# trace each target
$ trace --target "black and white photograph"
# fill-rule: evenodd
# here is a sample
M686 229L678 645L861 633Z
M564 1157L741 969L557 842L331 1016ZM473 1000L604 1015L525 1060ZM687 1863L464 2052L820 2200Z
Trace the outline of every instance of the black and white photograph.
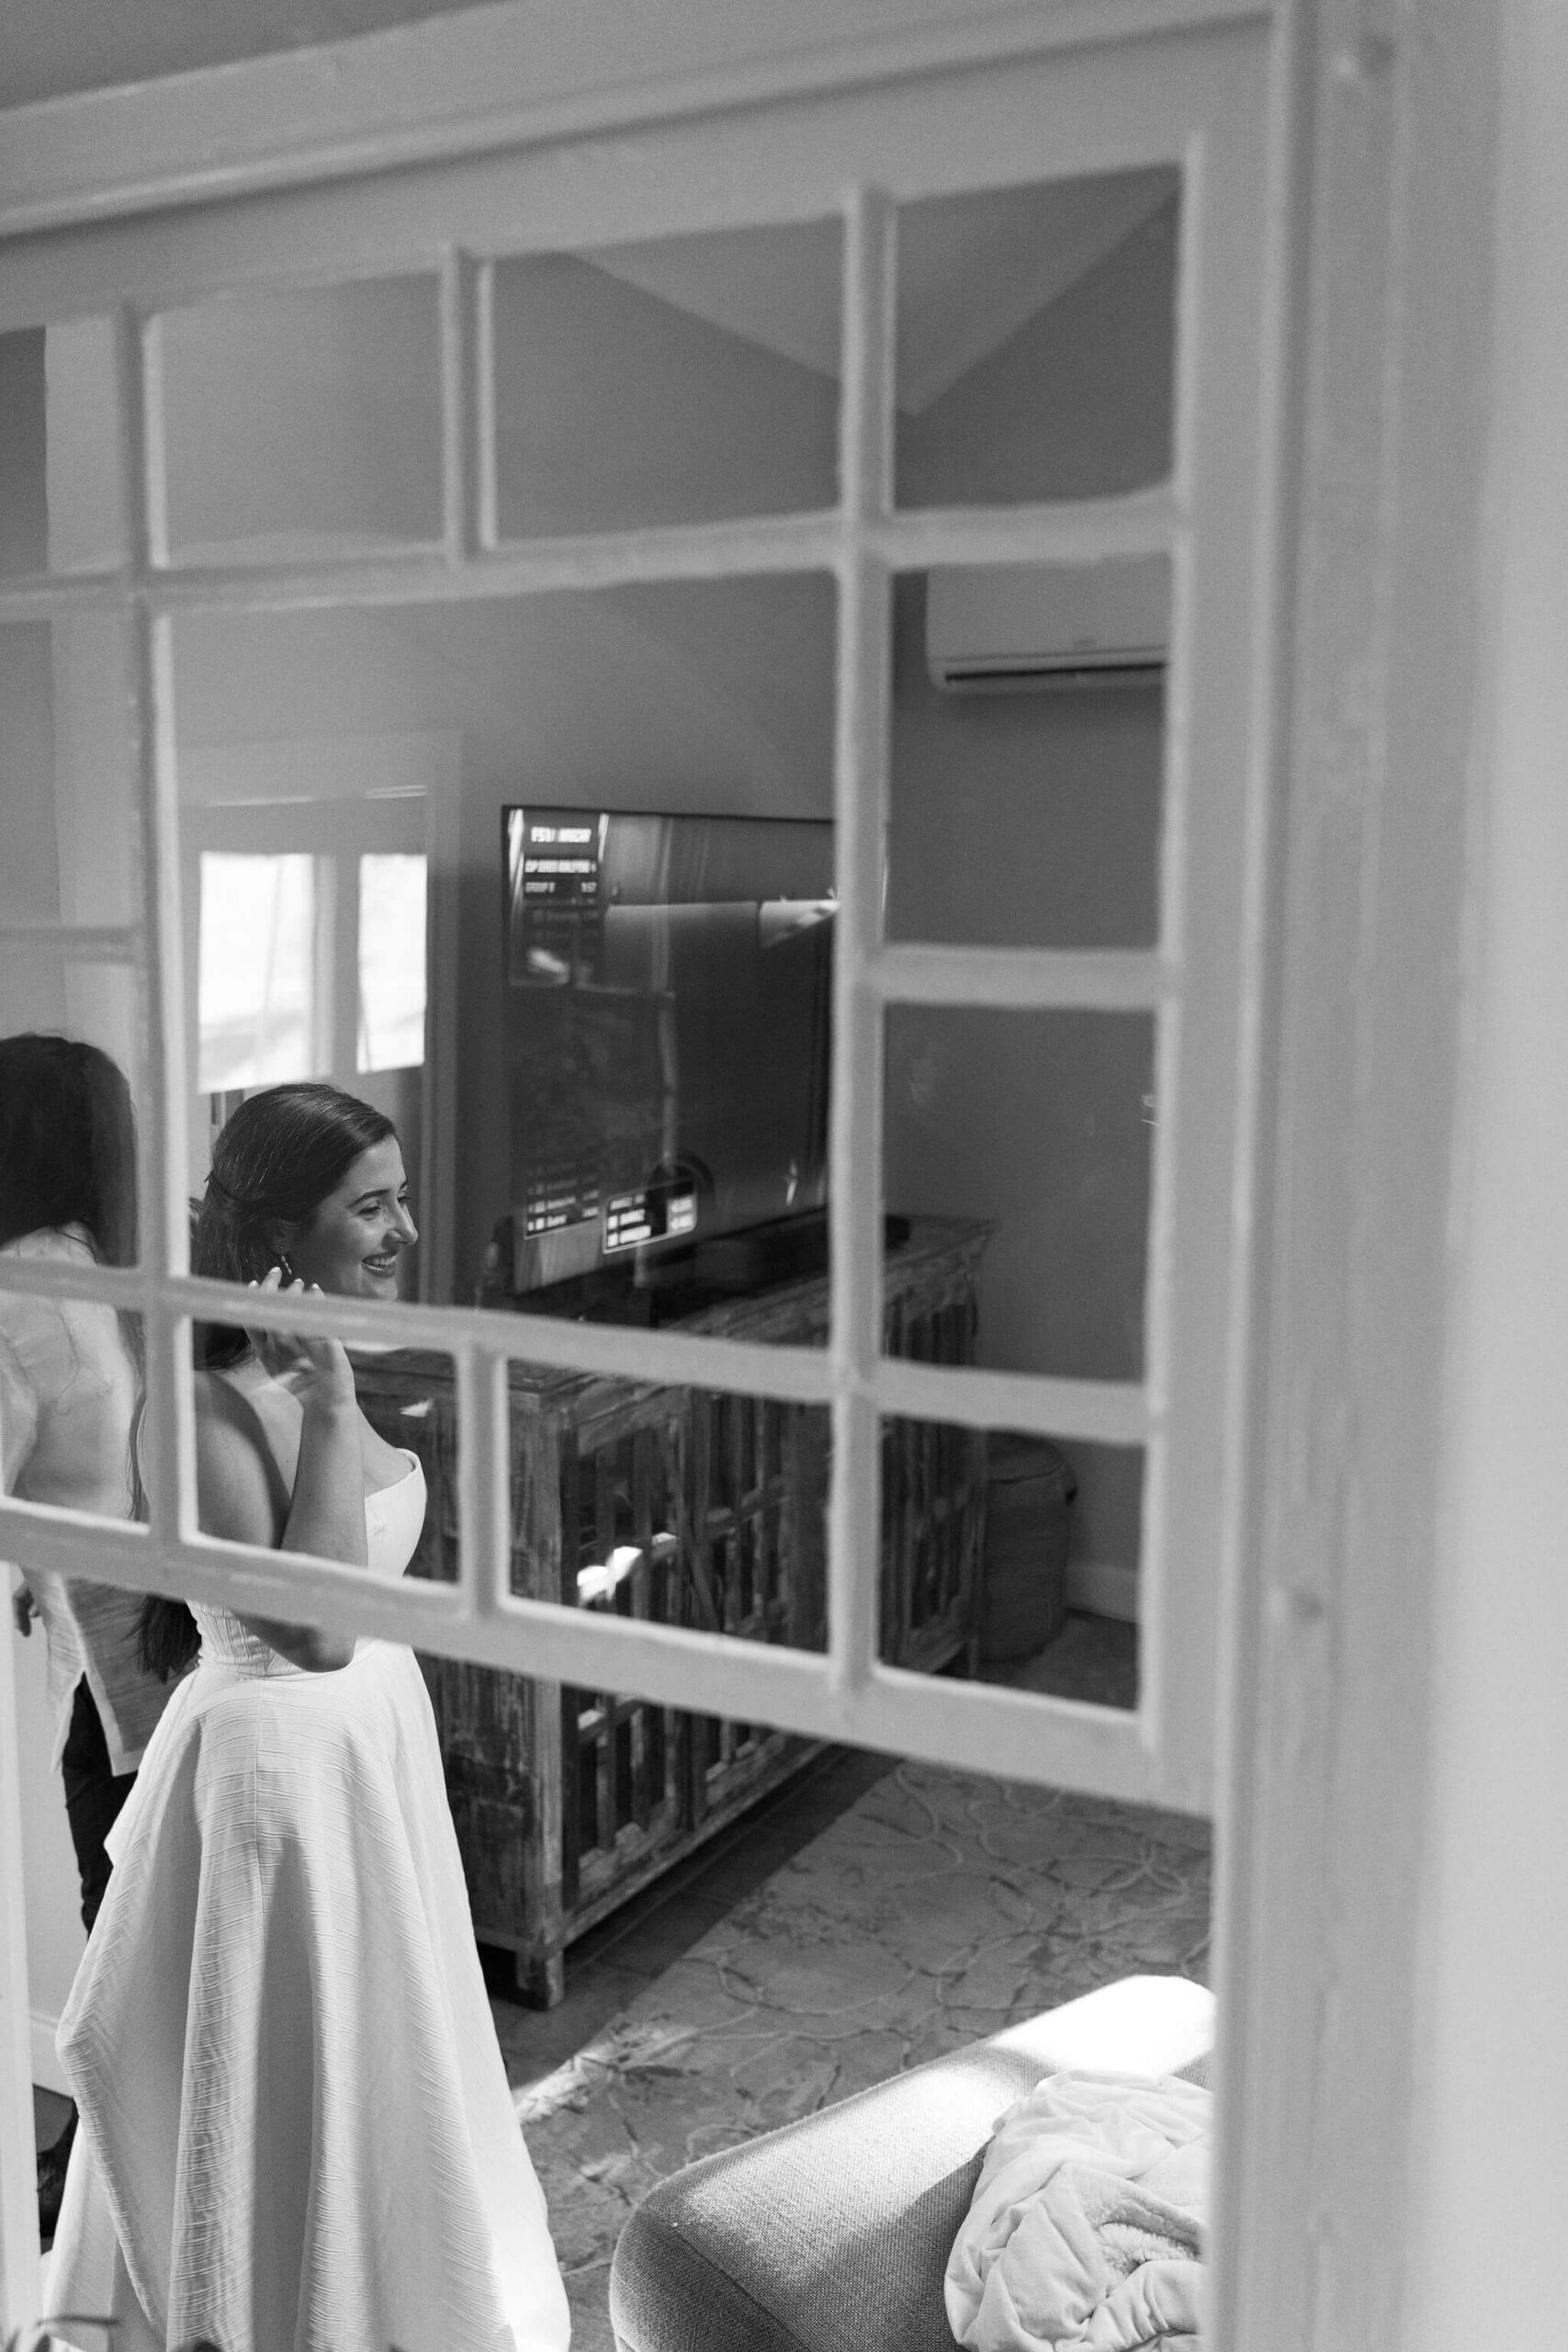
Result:
M1568 2059L1559 1988L1568 1916L1568 11L1540 0L6 0L0 32L0 2352L1521 2352L1562 2338Z

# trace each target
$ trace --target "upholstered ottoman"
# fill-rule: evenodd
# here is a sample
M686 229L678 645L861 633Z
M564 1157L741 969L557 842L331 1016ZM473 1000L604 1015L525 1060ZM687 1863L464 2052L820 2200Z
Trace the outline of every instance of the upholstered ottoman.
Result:
M1178 1977L1134 1977L1112 1985L886 2082L776 2132L701 2160L660 2184L624 2227L609 2285L612 2319L622 2352L953 2352L942 2290L949 2252L969 2207L985 2148L1000 2113L1050 2072L1067 2066L1149 2074L1180 2073L1201 2082L1213 2033L1213 1996Z

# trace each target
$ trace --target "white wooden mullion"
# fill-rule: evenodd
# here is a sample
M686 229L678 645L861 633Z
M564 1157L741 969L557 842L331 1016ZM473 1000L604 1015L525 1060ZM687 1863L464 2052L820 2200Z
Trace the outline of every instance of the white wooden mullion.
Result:
M563 1321L539 1315L501 1315L471 1308L373 1302L330 1296L282 1299L244 1295L245 1321L256 1328L311 1332L376 1348L400 1345L457 1354L469 1348L485 1358L505 1358L648 1385L704 1386L807 1404L829 1401L833 1377L827 1351L819 1348L735 1340L669 1330L634 1331ZM145 1276L113 1269L22 1261L7 1271L6 1288L39 1295L103 1298L113 1304L136 1307L144 1298ZM169 1311L200 1318L233 1322L238 1303L233 1286L188 1277L170 1277L159 1293Z
M72 1297L102 1301L118 1308L138 1310L144 1305L147 1294L147 1275L144 1268L118 1268L86 1262L20 1261L6 1267L6 1292L52 1297Z
M480 452L483 431L478 389L479 382L477 308L477 268L471 255L455 246L443 256L439 289L443 545L449 567L460 567L481 546L479 521L482 464Z
M172 1543L195 1523L195 1455L187 1324L165 1291L169 1276L184 1274L188 1260L186 1034L177 790L175 758L172 624L138 594L130 600L130 731L145 956L141 969L142 1114L139 1122L140 1260L147 1286L144 1313L145 1408L141 1442L152 1541ZM126 303L116 314L114 381L125 548L132 579L143 581L167 547L166 465L158 346L134 309Z
M504 1357L484 1357L470 1346L458 1351L455 1363L457 1530L459 1588L464 1608L475 1623L491 1619L508 1589L512 1538L509 1423L508 1363Z
M864 1685L875 1656L879 1597L881 1428L872 1386L882 1347L882 1010L866 975L880 942L891 687L891 580L885 564L864 549L863 531L887 513L892 494L895 220L893 207L880 190L854 189L845 211L840 479L846 542L839 569L834 775L835 854L839 899L834 944L834 1007L829 1200L832 1453L828 1519L828 1651L836 1688L851 1694Z
M1253 734L1259 601L1256 583L1263 243L1258 215L1265 173L1261 72L1240 104L1211 109L1185 142L1179 268L1174 471L1183 525L1172 541L1172 639L1168 676L1160 888L1162 946L1182 973L1181 993L1159 1007L1144 1356L1156 1424L1146 1453L1143 1493L1141 1699L1169 1802L1213 1805L1222 1563L1246 1469L1227 1399L1247 1279L1256 1073L1247 1064L1258 1037L1244 1026L1243 1008L1256 985L1265 933L1256 889L1265 783Z
M152 569L166 570L170 563L168 453L165 428L165 350L161 317L144 317L130 305L121 305L117 314L118 397L123 404L128 388L134 387L135 408L130 420L122 404L121 497L125 523L124 544L132 579L142 580Z
M691 1385L802 1404L829 1403L837 1375L825 1350L701 1338L671 1331L607 1333L604 1327L565 1325L547 1317L499 1317L468 1309L388 1306L328 1298L281 1300L246 1297L246 1321L258 1328L316 1331L373 1345L411 1344L493 1363L525 1361L649 1385ZM986 1426L1051 1430L1116 1443L1142 1442L1155 1424L1146 1390L1139 1385L926 1364L879 1356L862 1369L859 1381L881 1411ZM146 1275L136 1270L25 1262L7 1270L7 1288L32 1295L91 1298L135 1310L146 1300ZM237 1303L231 1287L175 1277L159 1294L170 1314L232 1321ZM514 1326L525 1319L540 1328L536 1343L520 1336Z
M190 1325L169 1290L169 1277L182 1275L188 1261L183 952L179 910L179 848L174 798L170 625L138 601L130 614L142 886L149 950L142 970L142 1109L138 1127L141 1212L140 1252L144 1298L145 1408L140 1442L152 1539L169 1544L196 1524L194 1412L190 1383Z
M842 543L840 520L835 510L502 542L496 539L493 357L487 268L477 272L469 395L475 403L477 481L468 492L479 514L473 542L458 549L419 543L295 563L162 565L152 586L160 609L275 612L321 607L440 603L682 579L823 570L832 565ZM1167 552L1179 540L1183 519L1173 491L1165 487L1092 499L990 508L931 509L862 520L859 544L894 570L922 570L933 565L1049 563L1071 565ZM0 585L0 623L119 607L127 586L122 573L99 572L23 574ZM455 427L443 481L459 471ZM459 402L463 387L454 384L448 398Z
M455 1279L455 1206L447 1176L457 1147L458 943L460 931L461 806L462 752L460 732L454 729L445 741L424 799L426 878L426 1001L421 1091L422 1127L418 1193L423 1217L418 1274L421 1299L432 1304L451 1295ZM483 529L482 452L479 526Z
M867 125L893 164L877 175L896 194L940 192L1004 163L1002 175L1031 176L1041 154L1058 175L1170 160L1169 121L1200 108L1249 44L1252 28L1239 24L1187 39L1169 23L1145 46L1141 70L1122 76L1112 107L1097 102L1118 65L1108 28L1087 35L1083 17L1058 56L1045 56L1064 7L1006 10L1021 35L1012 61L942 77L919 72L901 85L841 91L833 105L811 109L770 105L700 120L701 107L626 138L611 129L584 140L581 120L564 127L559 146L533 141L473 161L447 157L443 171L382 172L359 183L333 173L286 193L249 192L219 205L197 199L174 216L140 204L133 218L79 217L80 249L62 251L62 240L15 240L0 276L0 327L13 322L16 302L43 283L59 288L74 313L108 308L111 288L156 303L259 279L308 253L344 276L434 264L442 242L458 242L476 251L559 251L646 234L655 204L671 232L760 217L823 217L855 172L867 172ZM1041 141L1020 175L1010 162L1021 122ZM617 76L613 97L624 113L636 111L632 84ZM1085 15L1107 20L1114 0L1077 0ZM1153 0L1153 13L1171 17L1174 0Z
M897 944L884 946L869 964L867 983L886 1003L916 1003L1022 1010L1089 1009L1112 1011L1153 1011L1179 993L1180 974L1173 959L1158 951L1067 950Z
M879 1361L870 1384L881 1412L976 1428L997 1428L1120 1445L1146 1444L1159 1424L1146 1389L1135 1382L1094 1381L937 1365L885 1356Z
M14 573L0 585L0 626L31 622L84 614L124 610L127 582L123 567L80 573Z
M879 1664L855 1707L852 1736L856 1743L994 1777L1112 1796L1135 1804L1158 1802L1157 1769L1140 1714L982 1682L923 1674Z
M411 541L371 552L293 563L194 565L160 571L154 591L163 610L276 612L437 604L685 579L825 570L832 564L840 545L838 518L829 512L513 542L453 561L446 548ZM116 600L113 583L86 574L79 578L35 578L0 589L0 618L37 618L79 608L98 609Z
M305 269L343 278L437 270L443 247L456 243L479 255L561 252L764 221L824 220L849 183L874 175L898 200L1025 180L1177 163L1192 126L1244 101L1260 40L1254 27L1233 25L1189 39L1175 31L1120 51L1106 33L1066 43L1064 53L844 94L824 107L760 107L745 114L669 120L642 136L565 140L417 174L379 173L372 182L334 177L295 190L117 220L85 213L67 237L15 240L0 251L0 331L51 317L106 312L126 296L149 309L274 282ZM1055 7L1010 11L1037 51L1049 49ZM623 107L630 85L615 84Z
M311 1046L310 1069L319 1076L353 1071L357 1066L360 1023L359 957L359 853L335 845L331 850L316 849L312 854L313 946L314 978L310 1021Z
M866 528L865 543L897 570L924 570L937 565L1039 562L1077 567L1105 560L1156 556L1168 552L1179 538L1184 519L1179 495L1173 483L1159 483L1139 490L1062 502L1020 503L1007 506L907 508Z
M1169 1443L1178 1323L1174 1290L1179 1185L1193 1183L1193 1170L1180 1167L1178 1152L1179 1006L1168 1003L1159 1010L1155 1035L1154 1120L1145 1278L1144 1346L1149 1430L1145 1442L1140 1498L1139 1570L1140 1701L1152 1742L1166 1762L1173 1726L1197 1759L1183 1793L1188 1803L1212 1803L1214 1634L1212 1621L1200 1659L1178 1660L1171 1634L1190 1580L1173 1542L1170 1481L1176 1466ZM1226 1299L1235 1263L1215 1272L1215 1306ZM1190 1359L1180 1367L1182 1376L1201 1376L1201 1367ZM1204 1561L1201 1573L1212 1585L1214 1563ZM1213 1397L1203 1400L1207 1417L1216 1419ZM1223 1363L1213 1376L1223 1384Z
M670 120L877 87L990 63L1018 71L1051 54L1151 36L1191 35L1267 16L1270 0L1055 0L1048 9L1008 6L931 16L905 6L848 8L834 39L802 49L786 8L746 21L743 61L723 57L734 10L717 0L688 19L619 12L610 57L588 10L567 12L540 41L537 11L520 4L469 13L120 88L96 90L14 109L0 162L0 234L17 236L117 215L245 198L259 193L635 127L649 141Z
M0 1541L39 1566L70 1565L72 1574L266 1614L301 1617L346 1634L407 1642L422 1650L584 1688L609 1687L658 1703L689 1706L699 1690L705 1710L743 1720L767 1721L810 1737L842 1739L1042 1782L1145 1799L1154 1792L1151 1763L1136 1716L980 1683L953 1683L871 1663L862 1685L850 1691L825 1656L697 1629L604 1615L494 1591L489 1608L476 1606L481 1580L477 1563L457 1588L405 1578L389 1584L338 1563L198 1537L165 1544L131 1526L96 1527L82 1514L0 1507ZM501 1532L493 1509L479 1496L479 1517Z
M476 457L477 460L475 547L488 557L492 557L498 548L500 503L498 438L499 428L494 263L487 259L475 265L472 296Z

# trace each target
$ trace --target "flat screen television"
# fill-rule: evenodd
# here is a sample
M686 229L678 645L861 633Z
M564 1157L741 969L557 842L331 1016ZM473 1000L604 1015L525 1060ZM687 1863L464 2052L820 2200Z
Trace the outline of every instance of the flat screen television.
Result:
M510 1292L521 1302L591 1311L632 1290L671 1287L680 1270L749 1261L735 1237L795 1237L825 1230L834 904L833 828L829 821L565 809L529 803L504 808L506 1057L511 1141Z

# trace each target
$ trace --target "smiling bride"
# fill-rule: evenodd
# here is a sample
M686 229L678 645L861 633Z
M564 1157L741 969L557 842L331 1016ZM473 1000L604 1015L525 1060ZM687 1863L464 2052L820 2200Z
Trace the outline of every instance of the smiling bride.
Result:
M525 2148L482 1982L429 1699L411 1650L217 1608L153 1601L145 1613L148 1654L166 1671L197 1662L172 1696L113 1839L114 1875L59 2030L59 2052L81 2109L49 2285L53 2311L115 2314L117 2352L209 2339L227 2352L564 2352L570 2320L541 2192ZM402 1575L423 1528L426 1497L420 1464L373 1431L357 1405L350 1360L338 1341L197 1326L195 1376L199 1521L207 1533L338 1560L380 1578ZM416 1239L398 1138L385 1117L330 1085L279 1086L244 1101L222 1130L192 1238L192 1271L277 1292L395 1296L400 1252Z

